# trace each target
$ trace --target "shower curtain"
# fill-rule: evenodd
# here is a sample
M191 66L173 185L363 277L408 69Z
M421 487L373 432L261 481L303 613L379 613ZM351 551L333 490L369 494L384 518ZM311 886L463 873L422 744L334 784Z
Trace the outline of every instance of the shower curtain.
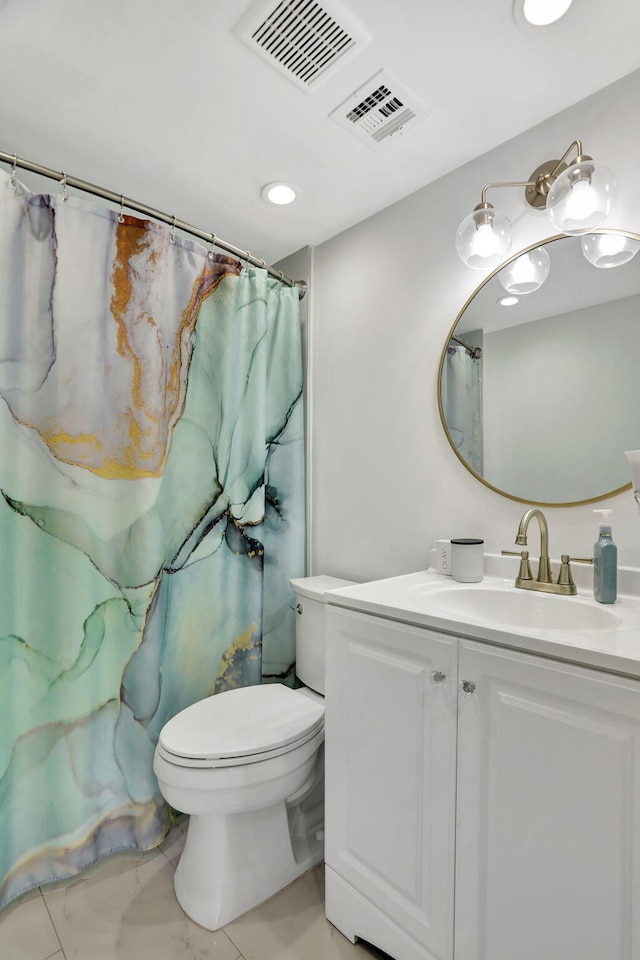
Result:
M0 907L37 884L68 876L117 849L148 849L162 841L170 820L151 768L155 742L164 722L189 703L230 687L260 682L263 672L286 677L294 661L294 628L288 579L303 574L304 546L302 374L298 292L233 259L216 254L158 224L118 214L85 200L33 194L0 172L0 703Z
M450 342L447 348L447 354L442 374L442 398L445 417L451 438L463 460L480 476L483 472L483 437L482 412L481 358L475 357L462 345Z

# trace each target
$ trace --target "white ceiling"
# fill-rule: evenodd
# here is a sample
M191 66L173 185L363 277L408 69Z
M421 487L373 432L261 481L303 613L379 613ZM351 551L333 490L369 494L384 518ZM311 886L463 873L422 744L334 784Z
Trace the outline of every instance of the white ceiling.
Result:
M177 216L272 262L308 244L317 244L640 67L640 3L636 0L575 0L568 16L550 28L524 29L517 24L509 0L326 0L327 11L343 10L371 39L309 91L301 89L233 34L233 28L253 3L247 0L0 0L0 149L90 181ZM431 113L377 146L366 145L329 118L329 114L380 69L384 69ZM280 179L291 181L300 188L300 199L290 207L271 207L260 198L263 184ZM520 178L523 171L496 170L496 178Z

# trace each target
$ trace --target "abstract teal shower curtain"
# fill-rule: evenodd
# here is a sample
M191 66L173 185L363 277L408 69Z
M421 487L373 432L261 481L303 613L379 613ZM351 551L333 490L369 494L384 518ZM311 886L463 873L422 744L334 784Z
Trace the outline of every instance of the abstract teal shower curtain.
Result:
M484 448L482 414L482 382L481 378L482 358L474 355L463 345L450 342L442 372L441 395L445 417L451 438L462 459L480 476L483 472Z
M167 832L168 815L151 768L157 733L168 718L190 703L231 686L260 682L262 672L285 675L295 660L289 577L303 573L304 511L302 377L298 292L253 269L173 234L165 226L118 214L78 198L33 194L0 172L0 907L34 885L71 875L111 851L154 847Z

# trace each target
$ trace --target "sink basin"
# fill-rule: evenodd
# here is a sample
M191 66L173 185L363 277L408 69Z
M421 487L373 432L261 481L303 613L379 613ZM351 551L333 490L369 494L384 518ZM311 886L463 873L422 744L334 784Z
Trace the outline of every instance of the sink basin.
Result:
M487 585L485 581L477 584L423 584L414 588L414 600L419 602L427 612L453 619L463 620L490 626L530 630L537 629L578 631L612 629L618 625L619 619L613 611L603 607L594 600L575 596L567 597L521 590L511 586Z

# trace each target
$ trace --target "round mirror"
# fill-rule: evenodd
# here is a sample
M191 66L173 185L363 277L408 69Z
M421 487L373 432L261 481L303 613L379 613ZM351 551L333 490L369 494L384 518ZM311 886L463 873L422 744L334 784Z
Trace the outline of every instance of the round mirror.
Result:
M591 502L611 496L629 488L629 469L623 451L640 447L640 260L640 236L633 233L599 230L588 236L555 237L520 251L485 280L470 297L453 324L441 355L438 382L439 409L445 432L457 456L478 480L502 495L531 504L567 506ZM550 255L547 275L526 294L508 292L515 260L540 247ZM527 269L530 257L521 262Z

